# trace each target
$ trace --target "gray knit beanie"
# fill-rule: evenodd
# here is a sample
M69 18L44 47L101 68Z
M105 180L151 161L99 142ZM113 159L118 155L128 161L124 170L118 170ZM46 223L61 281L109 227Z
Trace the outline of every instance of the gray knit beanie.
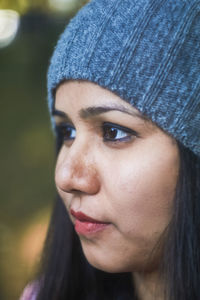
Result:
M71 21L60 38L53 54L48 73L48 96L50 112L53 111L55 90L62 81L72 79L89 80L113 92L132 105L163 129L195 153L200 155L200 1L190 0L92 0L84 7L80 11Z

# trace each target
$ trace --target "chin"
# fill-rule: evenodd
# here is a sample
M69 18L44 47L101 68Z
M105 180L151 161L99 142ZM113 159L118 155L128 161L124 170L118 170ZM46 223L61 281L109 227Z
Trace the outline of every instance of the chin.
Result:
M89 263L90 264L97 269L109 273L119 273L128 272L132 271L132 268L130 268L130 264L124 261L121 261L120 256L119 259L112 257L112 256L109 252L108 254L96 252L94 251L89 251L88 249L84 249L83 247L83 251L86 258Z
M116 273L129 272L124 268L122 268L116 264L112 263L113 262L108 263L105 261L102 262L102 261L91 259L86 257L86 258L91 265L97 269L98 269L105 272L110 273Z
M134 255L128 258L129 257L122 257L120 254L118 258L117 256L110 253L105 254L105 251L104 253L100 253L93 251L88 251L88 249L83 249L83 251L86 258L89 263L95 268L105 272L112 273L138 272L145 272L150 273L159 267L159 260L154 257L154 259L145 259L141 257L134 257Z
M86 247L82 247L85 257L89 263L90 264L97 269L98 269L105 272L112 273L117 273L122 272L122 269L116 261L112 259L112 256L103 252L103 253L100 251L92 251Z

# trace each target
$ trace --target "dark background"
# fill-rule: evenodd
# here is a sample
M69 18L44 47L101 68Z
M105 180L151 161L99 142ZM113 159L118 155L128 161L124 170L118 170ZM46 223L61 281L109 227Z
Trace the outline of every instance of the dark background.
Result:
M1 167L0 178L1 190L0 223L0 299L7 300L13 300L18 299L23 287L32 277L37 267L43 242L51 211L55 193L54 182L54 141L47 108L46 76L49 60L58 37L69 20L86 1L74 0L69 9L59 11L50 7L47 0L25 1L0 0L0 9L15 9L20 15L20 25L16 36L12 43L0 49L0 89L1 117L0 132L1 140L0 147ZM19 4L23 2L24 6Z

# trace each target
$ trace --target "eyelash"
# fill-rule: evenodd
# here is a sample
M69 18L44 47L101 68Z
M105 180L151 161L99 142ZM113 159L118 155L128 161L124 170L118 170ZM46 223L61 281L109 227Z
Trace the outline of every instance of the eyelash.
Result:
M102 129L103 137L104 142L113 142L115 143L120 142L124 142L129 141L134 137L139 137L139 134L135 131L126 127L116 124L108 122L104 122L102 125ZM112 137L106 137L106 134L110 134L114 136ZM120 136L117 138L115 137Z
M73 137L70 136L70 134L72 131L76 131L74 127L72 125L65 123L61 123L55 126L57 127L55 128L57 136L62 140L60 141L67 141L74 140L75 138L75 136Z
M139 134L135 131L126 127L116 124L109 122L104 122L101 126L100 125L102 134L103 138L103 141L106 142L112 143L125 142L131 141L133 137L139 137ZM71 125L66 123L62 123L56 126L57 137L58 136L63 142L66 141L72 141L74 140L76 135L76 131L74 127Z

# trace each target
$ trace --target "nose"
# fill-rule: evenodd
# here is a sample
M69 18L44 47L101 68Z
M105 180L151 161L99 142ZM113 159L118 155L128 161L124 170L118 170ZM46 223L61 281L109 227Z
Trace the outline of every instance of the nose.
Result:
M55 180L57 188L65 192L72 193L79 192L89 194L97 194L100 188L100 183L98 174L97 169L97 165L94 158L93 151L86 146L88 146L85 142L84 145L80 145L75 141L69 148L64 146L62 148L57 161L55 173Z

